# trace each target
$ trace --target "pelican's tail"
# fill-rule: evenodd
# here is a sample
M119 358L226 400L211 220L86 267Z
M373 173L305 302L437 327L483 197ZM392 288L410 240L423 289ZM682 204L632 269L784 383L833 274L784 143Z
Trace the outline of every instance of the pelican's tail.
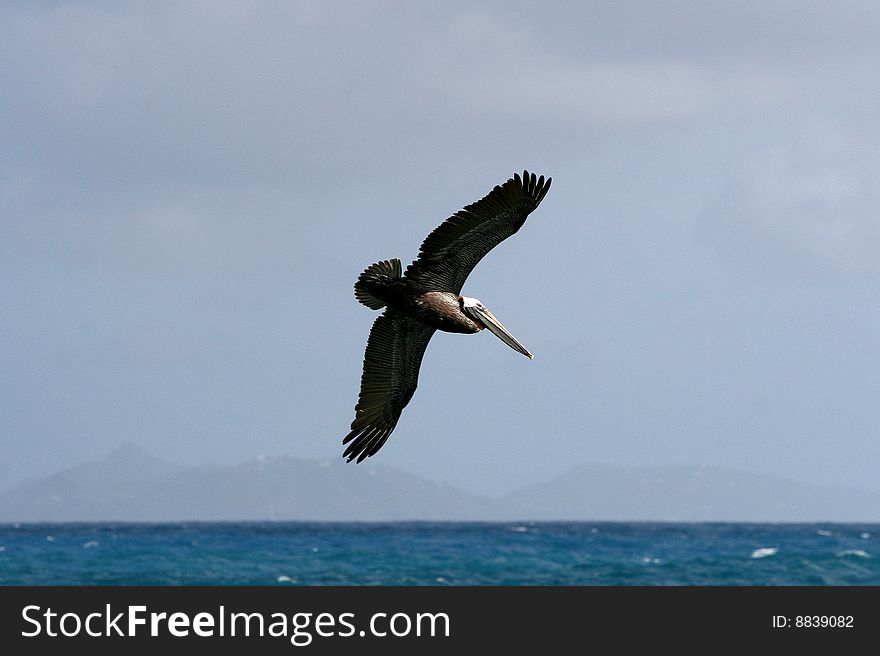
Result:
M369 290L387 285L392 282L401 278L401 261L397 258L374 263L362 272L354 286L355 296L359 302L372 309L377 310L385 306L385 302Z

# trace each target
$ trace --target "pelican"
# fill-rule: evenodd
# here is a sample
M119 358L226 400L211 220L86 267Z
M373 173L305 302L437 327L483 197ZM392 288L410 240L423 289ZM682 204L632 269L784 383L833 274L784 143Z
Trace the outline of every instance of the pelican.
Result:
M537 208L550 188L551 179L524 171L494 188L487 196L456 213L431 232L421 245L418 258L403 272L399 258L373 263L361 273L354 287L356 300L372 309L386 308L373 324L366 347L359 397L350 431L343 439L344 459L360 462L378 452L395 428L403 410L416 391L420 366L428 343L436 330L454 333L474 334L486 328L514 350L532 359L532 355L479 300L461 295L462 288L469 274L487 253L521 228L529 214Z

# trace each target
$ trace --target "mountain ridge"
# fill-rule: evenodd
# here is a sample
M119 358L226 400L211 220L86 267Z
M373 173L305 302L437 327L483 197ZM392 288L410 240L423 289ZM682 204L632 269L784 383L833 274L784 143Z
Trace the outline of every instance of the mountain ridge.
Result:
M289 456L263 456L234 465L207 464L189 468L158 457L134 444L124 444L101 460L81 463L46 476L26 480L0 492L0 522L150 521L563 521L880 521L880 494L871 491L807 483L769 475L695 465L666 465L634 467L590 463L578 464L548 481L526 485L498 497L479 496L382 464L349 465L339 460L302 459Z

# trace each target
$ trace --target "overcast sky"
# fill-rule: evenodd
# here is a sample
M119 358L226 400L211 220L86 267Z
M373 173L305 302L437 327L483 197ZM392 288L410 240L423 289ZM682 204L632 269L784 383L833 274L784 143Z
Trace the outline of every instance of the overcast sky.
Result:
M463 293L480 298L537 357L531 363L490 335L435 335L424 359L418 391L386 446L373 460L484 494L553 476L576 463L719 465L804 480L880 489L880 89L880 6L874 2L277 2L189 3L3 2L0 17L0 484L95 458L128 441L180 463L234 463L263 454L338 459L357 397L363 351L374 314L354 300L352 286L361 269L381 258L413 259L423 238L443 219L524 168L554 177L553 189L519 233L492 252L469 278Z

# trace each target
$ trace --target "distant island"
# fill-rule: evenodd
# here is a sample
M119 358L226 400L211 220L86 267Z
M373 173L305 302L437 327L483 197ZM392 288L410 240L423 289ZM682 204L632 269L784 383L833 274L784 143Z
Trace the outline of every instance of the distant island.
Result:
M606 521L751 521L755 522L880 521L880 494L860 489L815 485L772 476L712 467L682 465L676 466L630 467L583 463L544 483L526 486L497 498L481 497L380 464L347 465L340 460L326 461L282 457L263 457L233 466L182 467L130 444L119 447L101 461L84 463L43 477L26 480L0 492L0 522L191 521L301 520L306 521Z

